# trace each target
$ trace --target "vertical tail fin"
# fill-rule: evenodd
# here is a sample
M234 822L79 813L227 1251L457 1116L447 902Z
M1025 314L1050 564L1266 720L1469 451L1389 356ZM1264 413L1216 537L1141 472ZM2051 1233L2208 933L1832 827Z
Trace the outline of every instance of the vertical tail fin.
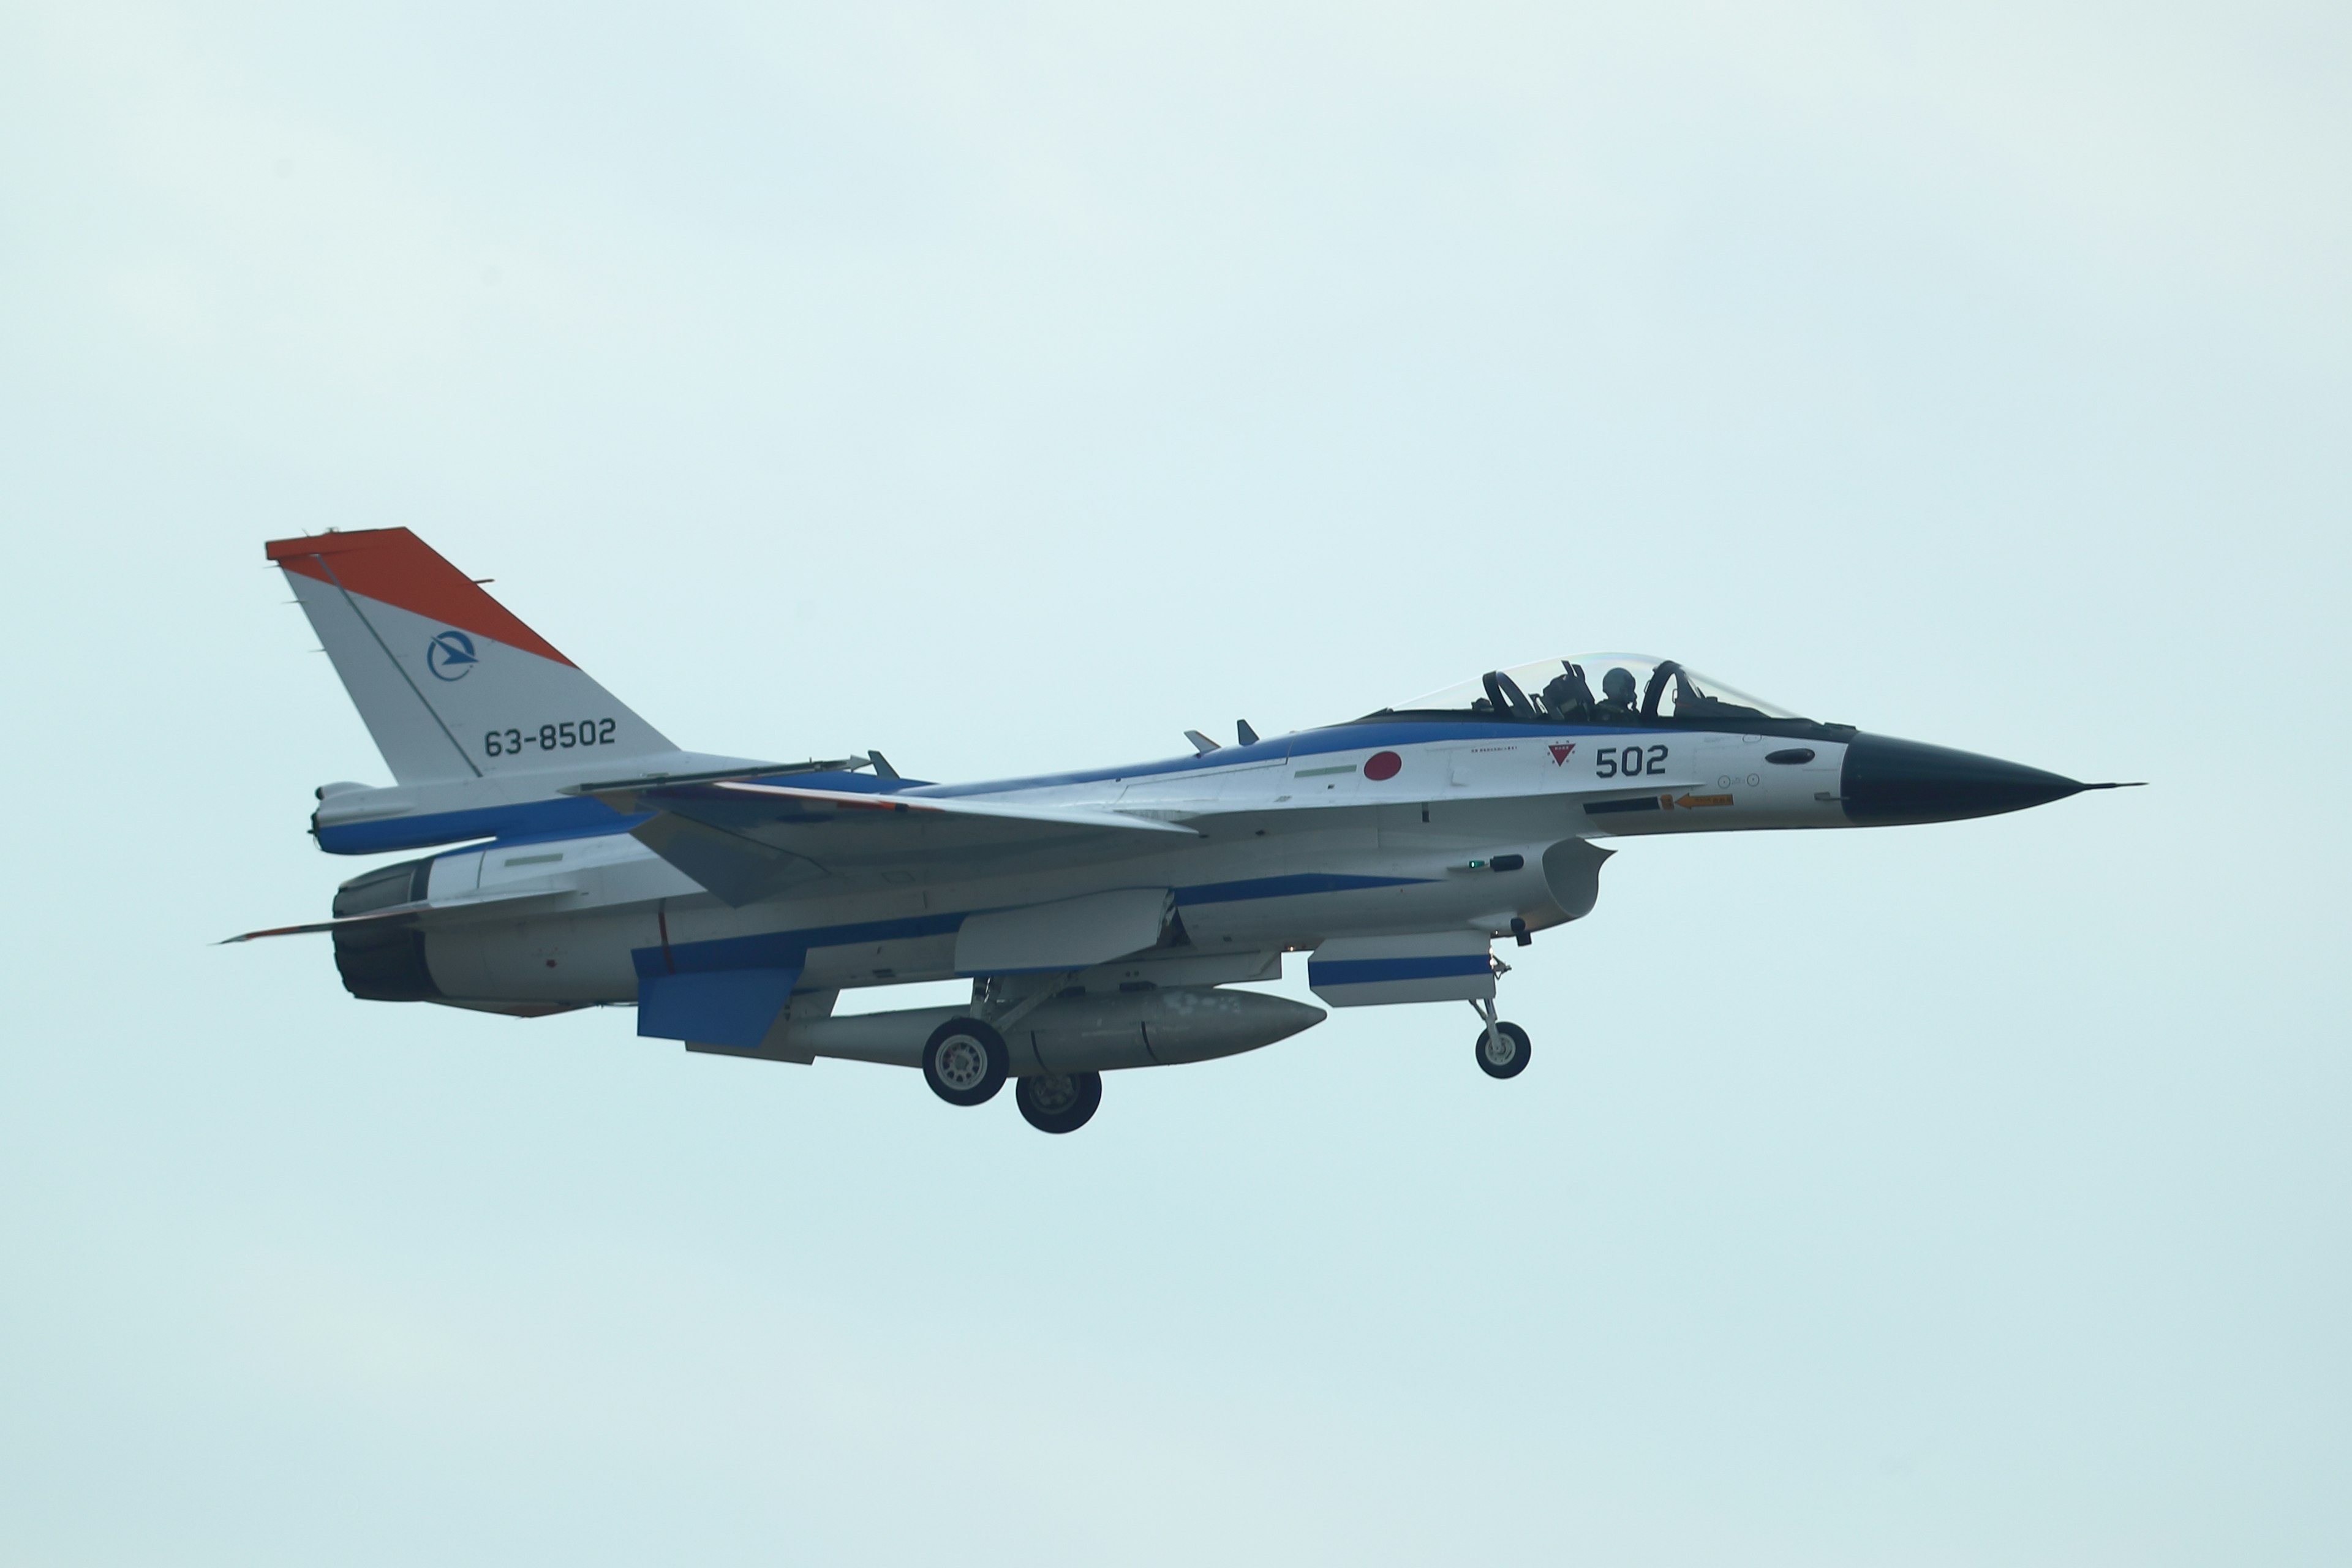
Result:
M614 762L675 752L672 743L404 527L270 541L266 552L283 571L394 776L403 785L548 770L602 772Z

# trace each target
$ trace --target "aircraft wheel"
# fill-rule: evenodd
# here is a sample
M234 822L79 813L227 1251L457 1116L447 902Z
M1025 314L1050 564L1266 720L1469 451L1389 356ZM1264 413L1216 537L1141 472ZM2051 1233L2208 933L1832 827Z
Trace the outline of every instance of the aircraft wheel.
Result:
M1075 1131L1089 1121L1100 1104L1102 1093L1101 1074L1088 1071L1065 1075L1052 1074L1020 1078L1015 1086L1016 1103L1024 1119L1039 1131L1055 1135Z
M955 1106L975 1106L989 1100L1003 1086L1009 1072L1009 1053L1001 1034L987 1024L971 1016L950 1019L932 1033L922 1053L922 1068L928 1084L940 1098Z
M1499 1079L1512 1078L1525 1069L1530 1058L1531 1045L1527 1032L1517 1024L1506 1021L1496 1024L1491 1030L1481 1030L1476 1046L1477 1064L1489 1076Z

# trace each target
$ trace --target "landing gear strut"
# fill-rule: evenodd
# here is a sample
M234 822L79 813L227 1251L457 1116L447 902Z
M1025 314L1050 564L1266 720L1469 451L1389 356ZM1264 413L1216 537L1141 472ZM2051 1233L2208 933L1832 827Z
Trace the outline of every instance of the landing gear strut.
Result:
M985 1022L968 1016L950 1019L934 1031L923 1049L921 1063L927 1083L943 1100L956 1106L976 1106L991 1099L1003 1086L1010 1070L1009 1051L1000 1033Z
M1087 1123L1099 1106L1102 1094L1101 1074L1089 1071L1068 1074L1046 1074L1018 1079L1015 1089L1016 1106L1030 1126L1053 1135L1074 1131Z
M1497 1079L1513 1078L1525 1069L1531 1057L1531 1043L1526 1031L1515 1023L1497 1020L1492 1000L1470 1004L1485 1022L1475 1046L1478 1066L1489 1076Z

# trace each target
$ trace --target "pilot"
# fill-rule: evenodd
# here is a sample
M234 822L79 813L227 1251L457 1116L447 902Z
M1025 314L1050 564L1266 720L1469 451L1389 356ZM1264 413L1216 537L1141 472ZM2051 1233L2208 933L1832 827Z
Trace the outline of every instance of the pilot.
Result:
M1631 722L1638 719L1638 685L1632 672L1621 666L1608 670L1602 679L1603 698L1596 706L1596 715L1605 721Z
M1545 708L1554 718L1563 721L1582 720L1589 697L1580 681L1569 673L1564 672L1553 679L1543 689L1542 698Z

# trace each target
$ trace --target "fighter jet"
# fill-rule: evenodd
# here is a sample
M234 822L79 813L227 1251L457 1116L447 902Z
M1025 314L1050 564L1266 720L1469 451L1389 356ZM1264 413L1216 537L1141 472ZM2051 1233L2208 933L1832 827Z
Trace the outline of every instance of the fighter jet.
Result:
M1474 1059L1493 1079L1515 1078L1532 1059L1529 1032L1497 1016L1498 942L1519 947L1593 910L1608 839L1664 834L1921 824L1998 814L2115 786L1804 718L1664 658L1601 652L1520 664L1343 722L1269 738L1241 722L1230 745L1189 730L1190 755L1129 765L956 784L902 777L879 752L793 763L682 751L405 528L278 539L265 547L293 589L396 783L320 785L310 827L320 849L341 856L433 850L344 880L325 920L229 939L325 932L352 995L531 1017L597 1006L635 1006L636 1033L700 1052L805 1065L822 1057L918 1068L939 1099L962 1108L987 1102L1011 1079L1021 1115L1046 1133L1074 1131L1096 1113L1106 1071L1202 1061L1268 1046L1325 1020L1323 1009L1240 986L1279 979L1286 954L1306 953L1308 988L1331 1007L1466 1002L1478 1016ZM959 979L971 984L966 1004L835 1016L845 990Z

